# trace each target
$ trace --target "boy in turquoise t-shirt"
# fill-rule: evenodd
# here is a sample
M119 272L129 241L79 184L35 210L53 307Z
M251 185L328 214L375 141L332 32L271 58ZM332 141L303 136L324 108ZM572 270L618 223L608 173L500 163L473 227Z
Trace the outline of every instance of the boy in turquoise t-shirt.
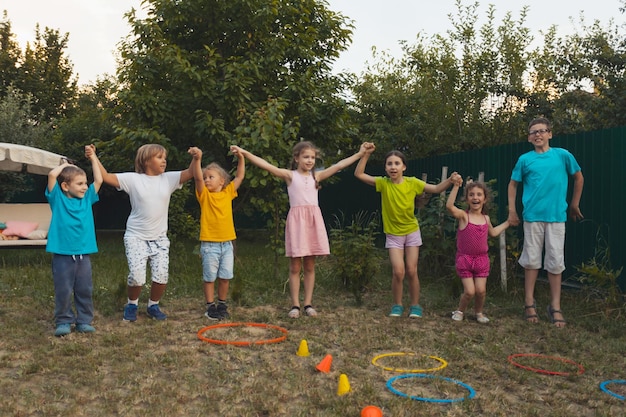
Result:
M98 168L94 145L85 146L85 156L91 160L94 174L94 182L88 186L86 172L78 167L67 162L51 170L48 175L48 182L45 195L50 205L52 214L47 243L46 251L53 254L52 269L55 292L55 336L64 336L70 333L72 324L76 324L76 331L82 333L91 333L96 330L91 324L94 314L92 295L93 288L90 255L98 251L96 240L92 205L99 201L98 192L103 181ZM74 300L76 314L72 309L72 295Z
M552 323L559 327L564 327L566 322L562 313L560 303L562 273L565 269L564 256L565 228L568 205L566 199L569 176L573 177L573 194L569 205L570 217L575 220L583 219L579 206L584 180L580 167L571 153L564 149L549 147L549 141L552 137L552 125L546 118L538 118L530 121L528 139L535 149L520 156L513 170L508 188L509 215L508 220L512 226L519 225L520 221L515 206L518 182L524 184L522 193L524 238L523 251L518 263L525 268L525 317L528 322L537 323L538 318L534 296L534 289L539 270L542 265L542 252L546 249L542 267L547 270L551 293L551 301L547 308L548 315Z

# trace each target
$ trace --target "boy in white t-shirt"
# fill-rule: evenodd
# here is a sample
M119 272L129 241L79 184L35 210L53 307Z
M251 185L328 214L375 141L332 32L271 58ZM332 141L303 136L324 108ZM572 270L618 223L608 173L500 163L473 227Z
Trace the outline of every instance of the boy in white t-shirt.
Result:
M135 172L113 174L108 172L98 160L104 182L126 193L130 196L131 212L127 221L124 242L129 269L127 284L128 301L124 309L124 321L133 322L137 320L138 301L142 288L146 281L147 261L150 265L152 282L147 311L148 316L157 320L164 320L168 317L159 309L159 302L166 289L169 272L169 240L167 236L168 224L168 211L171 194L182 187L183 183L194 177L190 168L182 171L165 172L167 151L163 146L156 144L145 144L138 149L135 160Z

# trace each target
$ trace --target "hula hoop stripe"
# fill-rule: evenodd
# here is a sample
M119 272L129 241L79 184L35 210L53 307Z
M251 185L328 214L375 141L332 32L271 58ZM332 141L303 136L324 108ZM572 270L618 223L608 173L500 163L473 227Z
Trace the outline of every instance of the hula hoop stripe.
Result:
M508 361L515 366L523 369L538 373L550 375L565 376L576 375L580 375L584 373L584 367L580 364L568 359L557 357L549 356L541 354L523 353L513 354L508 357ZM566 372L552 371L544 369L539 368L535 368L528 366L523 365L515 361L515 358L520 358L531 357L551 360L573 365L578 369L576 373Z
M235 322L231 323L222 323L201 328L197 333L198 338L203 341L208 343L222 345L249 346L255 344L257 345L278 343L286 340L288 331L281 327L273 325L261 323L239 322ZM220 328L225 328L228 327L253 327L271 329L276 330L282 333L283 335L272 339L268 339L253 341L232 341L208 338L204 335L207 331Z
M387 371L403 373L419 373L434 372L444 368L449 364L443 359L435 356L423 355L418 355L414 353L410 352L393 352L379 355L374 357L371 363L375 366L379 367ZM378 364L377 361L382 358L389 357L393 357L395 356L417 356L426 357L438 361L441 365L437 367L425 369L416 369L410 370L398 368L386 367Z
M391 392L405 398L427 402L440 403L452 403L474 398L476 393L472 387L460 381L445 377L418 373L416 374L409 374L399 375L388 380L386 386ZM468 390L469 394L464 397L453 398L449 399L420 397L416 396L411 396L398 390L393 387L393 382L400 379L406 379L408 378L428 378L441 380L451 382L460 386Z
M626 385L626 380L605 380L607 381L603 381L600 385L600 389L604 392L621 400L626 400L626 397L618 394L606 388L607 385L612 384L617 384Z

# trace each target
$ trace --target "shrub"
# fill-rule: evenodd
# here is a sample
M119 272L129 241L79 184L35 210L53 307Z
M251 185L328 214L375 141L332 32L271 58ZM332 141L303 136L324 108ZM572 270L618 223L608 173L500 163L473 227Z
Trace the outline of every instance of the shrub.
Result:
M331 263L333 272L341 279L344 287L351 291L355 298L357 305L362 305L362 294L367 288L372 278L379 272L382 259L380 252L375 246L375 240L378 233L379 221L378 211L370 214L363 211L358 211L347 224L342 212L341 217L335 215L335 225L330 231L330 237L332 249Z

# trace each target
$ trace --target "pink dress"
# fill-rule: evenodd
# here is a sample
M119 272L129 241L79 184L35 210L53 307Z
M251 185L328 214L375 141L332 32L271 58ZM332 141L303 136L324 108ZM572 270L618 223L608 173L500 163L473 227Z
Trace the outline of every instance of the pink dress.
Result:
M296 170L292 170L292 182L287 188L289 197L290 209L287 216L285 232L285 248L287 257L296 257L330 255L328 236L318 201L318 190L315 185L315 179L311 176L303 176Z

